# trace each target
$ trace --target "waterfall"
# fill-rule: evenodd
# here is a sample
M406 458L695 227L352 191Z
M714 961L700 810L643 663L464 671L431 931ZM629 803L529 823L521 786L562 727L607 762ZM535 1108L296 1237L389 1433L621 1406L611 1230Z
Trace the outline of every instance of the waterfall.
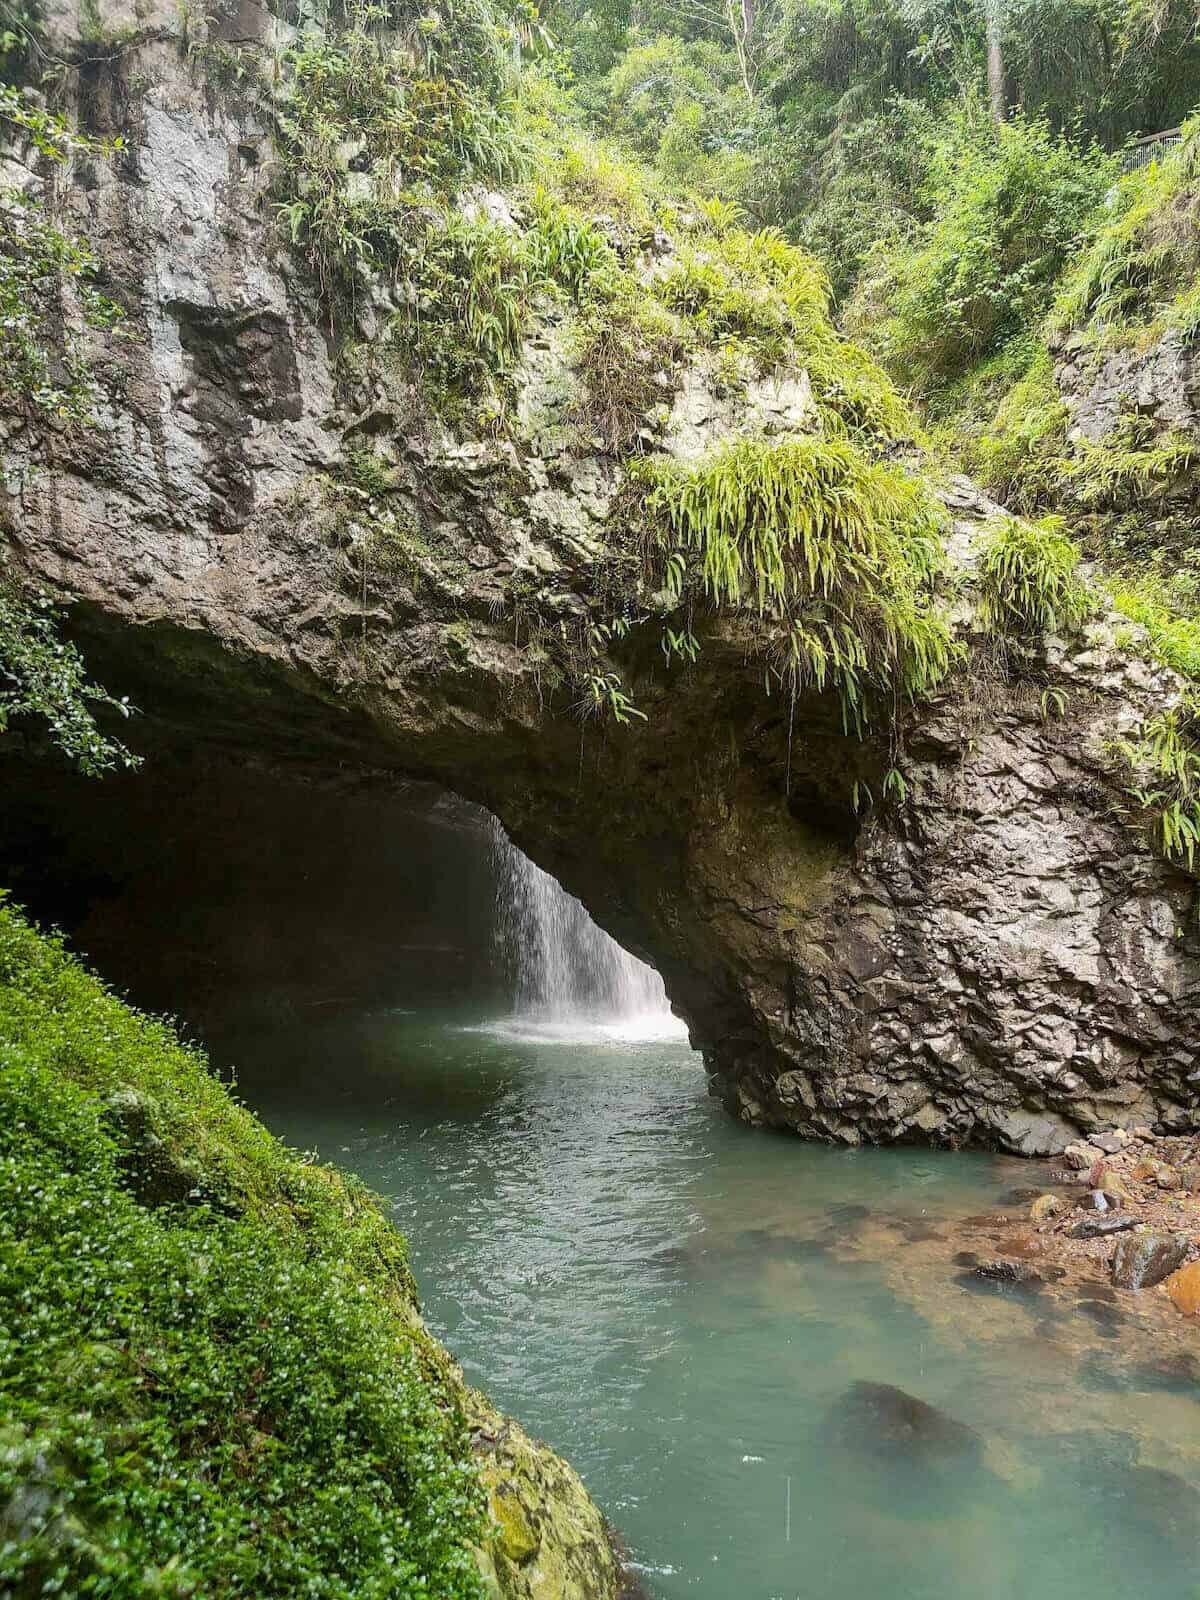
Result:
M662 1037L682 1034L686 1029L672 1016L660 975L621 947L591 920L584 906L514 846L498 823L493 823L492 850L496 887L496 951L512 988L514 1018L552 1032L572 1031L583 1024L625 1037Z

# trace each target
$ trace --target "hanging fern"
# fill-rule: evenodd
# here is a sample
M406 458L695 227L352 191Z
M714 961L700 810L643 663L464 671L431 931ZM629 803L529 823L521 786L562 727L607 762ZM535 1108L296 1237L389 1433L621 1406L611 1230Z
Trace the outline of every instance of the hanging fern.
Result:
M1090 592L1078 573L1080 549L1063 531L1064 523L1061 517L1049 516L1033 523L1006 516L999 520L981 552L980 575L985 617L998 630L1020 636L1077 628L1093 607Z
M1189 702L1178 708L1165 711L1146 721L1135 739L1114 742L1112 749L1129 767L1133 779L1126 787L1128 817L1144 827L1156 849L1168 860L1195 873L1200 845L1200 744L1196 738L1200 727L1200 706Z
M870 695L913 698L929 691L946 675L954 652L948 621L932 590L940 555L940 515L925 486L895 467L872 462L848 440L809 437L778 440L735 439L695 466L654 460L643 467L653 551L670 608L698 593L717 610L749 614L770 672L793 691L835 689L841 697L845 725L861 732L870 717Z

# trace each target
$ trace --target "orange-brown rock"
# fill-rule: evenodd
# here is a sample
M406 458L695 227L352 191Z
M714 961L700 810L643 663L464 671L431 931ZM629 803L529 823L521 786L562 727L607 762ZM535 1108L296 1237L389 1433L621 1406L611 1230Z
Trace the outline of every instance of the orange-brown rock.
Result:
M1200 1315L1200 1261L1193 1261L1173 1273L1165 1282L1165 1286L1172 1301L1181 1312L1188 1315Z

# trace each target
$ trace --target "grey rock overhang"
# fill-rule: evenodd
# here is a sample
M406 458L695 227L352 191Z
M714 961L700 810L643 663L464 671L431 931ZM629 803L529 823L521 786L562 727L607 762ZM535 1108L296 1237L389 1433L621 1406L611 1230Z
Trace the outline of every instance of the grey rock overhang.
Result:
M1191 882L1156 859L1115 815L1104 744L1171 693L1170 681L1120 647L1110 622L1048 646L1016 680L976 664L903 722L908 799L855 818L849 796L860 779L878 792L887 752L844 738L835 707L821 700L788 710L765 694L734 627L716 626L695 666L666 668L655 643L631 640L619 664L648 720L622 728L581 724L555 692L513 596L533 592L544 619L588 614L587 575L601 556L623 469L609 455L581 453L564 422L575 379L554 318L527 343L514 438L456 438L375 375L356 387L339 383L327 320L281 240L267 202L270 142L252 107L197 80L171 41L152 36L110 65L129 155L63 192L67 211L93 240L135 336L96 353L109 393L99 429L68 443L8 418L6 512L12 556L34 580L75 597L98 671L142 705L141 738L182 737L429 778L492 809L533 858L561 878L621 940L657 963L706 1060L714 1089L741 1118L828 1139L980 1143L1030 1153L1060 1149L1078 1130L1131 1122L1192 1126L1200 1087L1200 979ZM684 455L749 417L709 390L697 368L651 427L653 440ZM367 439L393 474L385 505L352 498L332 520L321 481L348 446ZM803 374L749 395L756 427L804 428L811 396ZM967 483L949 486L950 555L965 569L991 507ZM421 534L406 564L385 570L368 559L381 522L390 538ZM1039 705L1041 684L1065 690L1069 714L1047 722ZM969 587L960 602L960 628L972 630Z

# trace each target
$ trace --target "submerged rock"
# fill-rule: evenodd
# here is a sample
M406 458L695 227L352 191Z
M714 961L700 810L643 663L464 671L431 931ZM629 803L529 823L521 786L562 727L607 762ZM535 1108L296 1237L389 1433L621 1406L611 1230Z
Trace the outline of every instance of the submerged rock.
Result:
M1189 1248L1187 1235L1161 1233L1146 1229L1140 1229L1119 1240L1114 1256L1112 1271L1113 1281L1118 1287L1135 1290L1153 1286L1161 1282L1185 1262Z
M949 1469L967 1464L978 1465L982 1462L982 1440L972 1429L925 1401L893 1385L860 1380L853 1383L833 1408L829 1425L830 1437L843 1447L863 1456L924 1468Z
M975 1275L980 1278L1002 1283L1023 1284L1041 1281L1039 1271L1028 1262L1008 1259L998 1259L993 1261L979 1264L975 1269Z

